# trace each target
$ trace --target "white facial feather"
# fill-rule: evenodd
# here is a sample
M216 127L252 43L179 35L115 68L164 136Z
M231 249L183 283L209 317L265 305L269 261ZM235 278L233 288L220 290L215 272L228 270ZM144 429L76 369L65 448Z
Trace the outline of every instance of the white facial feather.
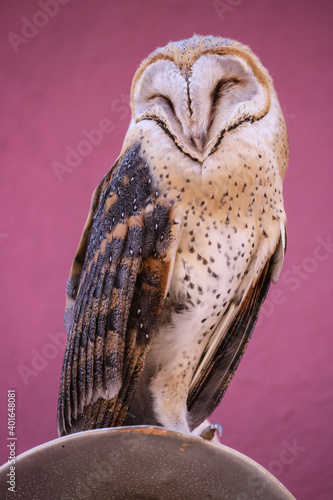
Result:
M253 98L258 91L258 85L250 68L238 58L231 56L223 56L208 54L198 59L193 66L190 82L190 91L193 113L191 122L191 126L196 134L204 134L208 142L214 138L231 120L232 115L236 118L240 106Z

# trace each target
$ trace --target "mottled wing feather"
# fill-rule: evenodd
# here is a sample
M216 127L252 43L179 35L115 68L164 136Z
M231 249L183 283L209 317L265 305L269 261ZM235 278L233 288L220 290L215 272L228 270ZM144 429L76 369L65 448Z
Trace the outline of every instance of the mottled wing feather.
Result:
M100 427L120 425L125 417L139 378L142 372L152 338L158 328L161 310L166 293L174 252L170 251L179 226L172 218L171 209L159 203L159 193L154 189L149 167L142 159L139 145L135 145L120 159L95 190L90 211L72 268L67 288L68 296L65 317L69 336L66 348L59 394L58 425L60 435Z
M260 309L267 295L276 263L275 253L264 267L261 273L253 286L252 285L241 302L231 322L225 335L215 351L210 363L205 365L201 370L199 378L196 383L191 389L189 393L187 404L190 416L191 428L194 429L199 425L213 412L220 402L236 370L243 355L250 338L259 314ZM280 243L277 248L278 253L280 250Z
M93 218L99 204L101 194L110 182L117 168L121 158L118 159L108 173L104 177L94 191L92 196L90 208L86 222L84 226L79 245L71 268L66 290L66 303L64 320L67 333L69 334L72 318L73 310L78 289L85 258L88 242L90 232L93 221Z

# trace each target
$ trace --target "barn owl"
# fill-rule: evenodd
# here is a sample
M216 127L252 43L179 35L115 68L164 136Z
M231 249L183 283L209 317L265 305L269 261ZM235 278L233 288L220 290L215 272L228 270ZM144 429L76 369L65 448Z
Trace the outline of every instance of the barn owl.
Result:
M152 424L183 432L192 432L209 416L220 402L244 352L271 282L277 281L282 265L286 244L282 183L288 163L288 139L282 112L269 74L249 48L237 42L224 38L194 36L190 39L170 43L152 53L139 67L134 77L130 95L132 118L119 157L93 193L90 210L68 279L65 319L68 335L59 393L58 428L60 435L96 428L126 425Z

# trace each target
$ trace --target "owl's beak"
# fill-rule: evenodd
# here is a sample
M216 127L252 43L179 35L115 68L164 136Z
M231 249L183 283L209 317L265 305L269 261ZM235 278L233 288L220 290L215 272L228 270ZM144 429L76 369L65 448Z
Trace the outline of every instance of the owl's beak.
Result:
M199 151L202 152L204 145L205 137L202 133L202 135L193 135L192 139L196 146Z

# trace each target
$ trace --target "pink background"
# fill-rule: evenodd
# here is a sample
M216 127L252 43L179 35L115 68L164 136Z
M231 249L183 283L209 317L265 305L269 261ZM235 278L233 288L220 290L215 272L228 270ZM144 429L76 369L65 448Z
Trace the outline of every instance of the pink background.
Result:
M163 46L171 39L187 38L194 33L218 35L237 39L250 46L273 76L288 126L291 148L290 166L285 181L285 203L288 216L288 249L280 281L271 291L248 349L227 394L212 419L223 425L223 443L249 456L270 470L299 500L333 499L332 470L332 344L332 265L333 261L332 200L332 139L330 106L332 102L332 1L221 0L222 8L216 10L212 1L174 0L117 1L63 0L54 18L36 15L41 9L36 0L2 0L0 7L1 31L1 64L2 74L0 232L1 292L1 332L0 463L7 460L6 439L7 435L6 408L7 389L16 388L18 453L56 437L56 413L58 386L63 355L65 283L87 213L92 191L118 155L129 121L128 99L131 80L141 60L158 46ZM53 162L65 163L66 146L75 148L84 137L82 130L96 128L103 118L109 118L115 127L77 165L57 178ZM7 39L8 32L21 35L24 16L43 25L24 43Z

